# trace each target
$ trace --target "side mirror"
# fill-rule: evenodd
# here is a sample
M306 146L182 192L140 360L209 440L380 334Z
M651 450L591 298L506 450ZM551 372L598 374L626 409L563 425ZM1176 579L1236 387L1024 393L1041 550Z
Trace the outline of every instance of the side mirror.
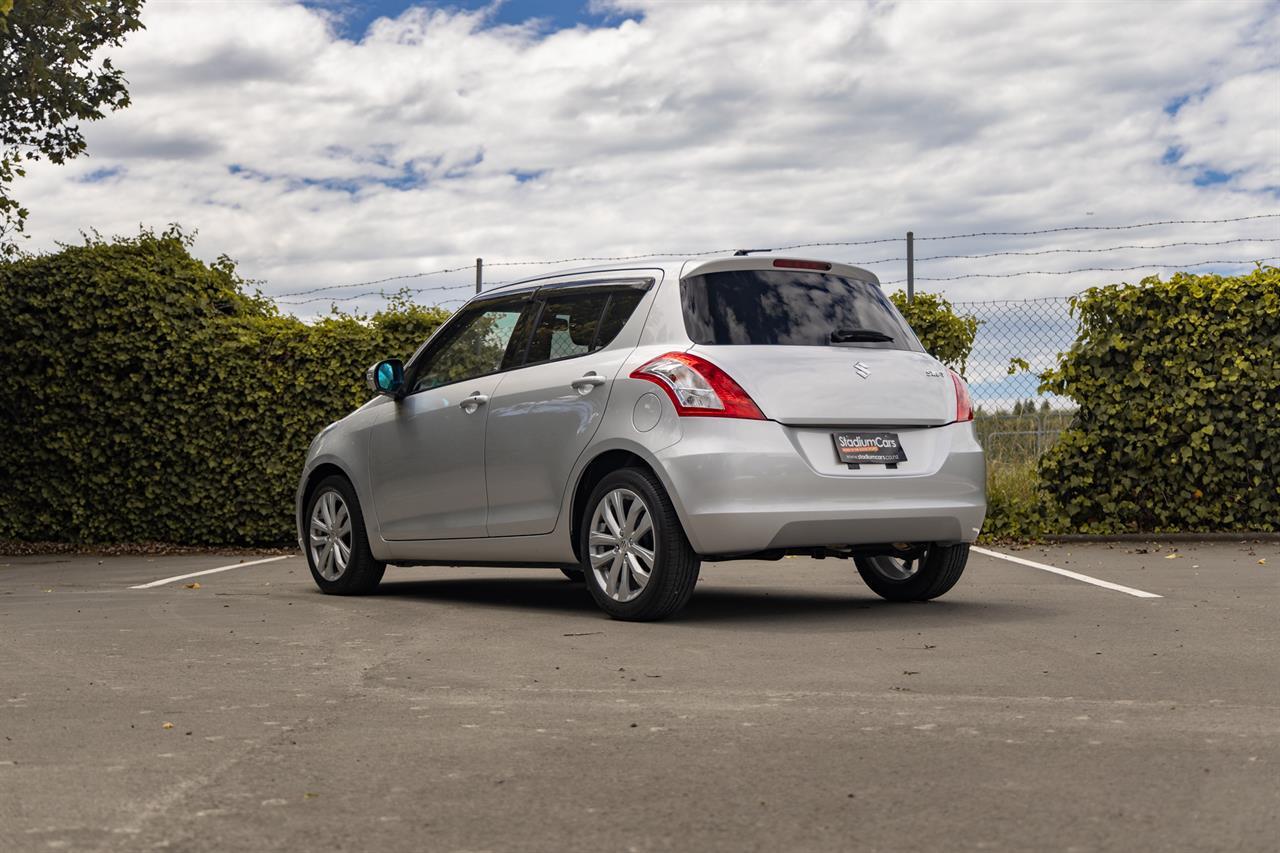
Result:
M400 359L386 359L375 364L367 370L365 379L367 388L375 394L396 397L401 393L404 385L404 365Z

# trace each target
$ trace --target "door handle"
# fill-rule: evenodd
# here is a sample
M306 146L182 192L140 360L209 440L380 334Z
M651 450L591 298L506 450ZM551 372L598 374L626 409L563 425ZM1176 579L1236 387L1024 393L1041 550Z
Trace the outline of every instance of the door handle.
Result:
M479 406L486 404L489 400L489 396L477 392L462 400L459 405L466 413L470 414L475 412Z
M593 388L603 385L606 381L605 377L598 375L593 371L572 381L570 386L582 393L586 393Z

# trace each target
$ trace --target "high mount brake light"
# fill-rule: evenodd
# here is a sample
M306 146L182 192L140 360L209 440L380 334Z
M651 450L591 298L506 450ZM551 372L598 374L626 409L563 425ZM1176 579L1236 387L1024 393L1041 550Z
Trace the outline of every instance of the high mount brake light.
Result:
M956 411L955 422L971 421L975 418L971 399L966 382L955 370L949 370L956 394Z
M746 392L726 373L710 361L687 352L669 352L646 363L631 373L629 377L650 381L660 386L668 395L680 416L716 417L764 420L764 415Z
M775 259L772 264L776 268L786 268L810 270L827 271L831 270L831 264L824 262L789 259Z

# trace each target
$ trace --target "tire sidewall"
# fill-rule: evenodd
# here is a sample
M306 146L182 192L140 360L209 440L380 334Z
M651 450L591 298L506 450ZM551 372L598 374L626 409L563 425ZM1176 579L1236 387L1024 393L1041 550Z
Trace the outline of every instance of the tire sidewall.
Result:
M931 599L944 593L952 587L959 574L955 572L956 578L945 579L941 577L950 570L952 560L959 558L963 560L967 559L968 547L964 545L933 545L922 559L919 569L910 578L899 580L886 577L868 561L865 569L863 561L856 559L855 564L866 585L881 597L890 601L922 601Z
M881 597L889 601L919 601L924 587L916 576L903 582L887 578L879 574L863 573L863 580L871 590Z
M659 510L665 497L656 492L649 480L633 469L624 468L607 474L596 486L586 504L580 527L579 553L582 555L580 565L585 583L596 604L612 615L627 616L643 611L654 597L660 594L658 581L665 569L666 546L663 539L670 533L661 526L665 523ZM639 495L644 502L653 526L654 563L650 578L641 594L626 602L620 602L610 598L600 584L590 565L589 539L592 519L601 500L610 492L618 488L627 488Z
M314 489L308 498L304 518L304 556L314 582L323 592L333 594L348 594L368 585L369 573L378 572L380 580L381 565L366 565L371 563L361 507L353 487L345 477L334 475L323 479ZM318 501L326 492L334 492L341 498L348 510L352 525L351 553L346 568L338 578L331 581L321 576L314 564L310 544L310 527L312 514Z

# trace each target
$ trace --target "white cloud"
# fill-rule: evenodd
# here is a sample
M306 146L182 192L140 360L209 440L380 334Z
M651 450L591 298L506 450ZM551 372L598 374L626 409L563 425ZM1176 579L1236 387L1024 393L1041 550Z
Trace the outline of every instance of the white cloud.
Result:
M606 3L643 12L642 20L541 34L536 27L492 26L489 13L417 8L375 23L359 43L337 37L330 14L287 2L258 3L151 3L144 13L147 30L134 35L115 59L130 77L134 106L87 128L90 156L65 167L37 167L15 190L31 209L30 247L44 250L88 227L115 234L175 221L198 230L201 255L230 254L269 294L464 264L480 254L491 261L877 238L914 230L919 235L1247 215L1280 211L1280 77L1268 48L1280 41L1280 18L1272 4L663 3ZM1142 252L920 262L921 277L1280 255L1280 242ZM1233 225L917 245L917 255L1280 236L1280 219ZM1137 273L958 281L939 285L952 297L1062 294ZM845 260L900 257L901 245L811 251ZM903 277L903 264L872 266L886 281ZM422 280L419 284L466 283L462 274ZM1229 180L1196 185L1212 173Z

